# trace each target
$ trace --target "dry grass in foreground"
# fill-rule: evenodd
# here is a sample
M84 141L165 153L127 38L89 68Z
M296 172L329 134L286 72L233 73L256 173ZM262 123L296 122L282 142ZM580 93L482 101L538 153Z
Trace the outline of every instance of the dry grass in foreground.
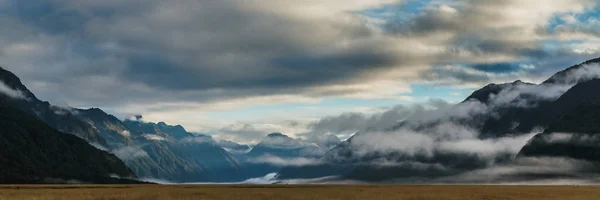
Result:
M409 186L387 185L30 185L26 186L12 185L0 185L0 200L60 200L64 199L99 200L167 200L176 199L189 200L193 199L222 200L287 199L323 199L327 200L338 199L342 200L363 199L381 199L432 200L495 200L530 199L561 200L565 199L574 200L593 200L600 199L600 187L588 186Z

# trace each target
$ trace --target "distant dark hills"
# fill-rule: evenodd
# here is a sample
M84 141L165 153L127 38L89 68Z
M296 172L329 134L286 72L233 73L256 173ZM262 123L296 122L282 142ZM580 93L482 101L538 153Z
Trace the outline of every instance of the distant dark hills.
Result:
M237 182L279 171L284 165L261 161L254 159L262 156L283 155L287 158L299 157L306 153L312 156L322 155L327 149L321 149L316 145L290 138L280 133L275 139L272 134L254 148L229 141L216 141L210 136L190 133L179 125L169 125L163 122L155 123L143 121L142 115L133 119L121 120L97 108L81 109L57 107L40 100L22 84L19 78L10 72L0 68L0 82L18 96L0 93L0 104L6 116L30 116L28 120L18 120L2 118L2 123L10 123L14 129L3 128L1 133L16 136L33 133L21 130L30 127L30 121L39 120L38 125L44 129L43 133L35 130L34 134L43 134L48 141L38 148L42 150L58 150L56 145L72 146L72 152L65 150L64 154L75 160L87 160L98 165L88 166L86 162L75 166L68 162L53 163L49 153L42 152L34 157L28 158L26 149L27 143L39 142L42 137L22 137L22 141L6 140L26 146L0 146L1 149L16 148L3 151L6 162L6 177L1 182L29 182L42 181L46 178L106 183L112 180L111 176L146 179L180 183L185 182ZM52 137L68 138L69 143L54 144ZM32 168L32 171L15 172L9 177L10 171L18 169ZM80 174L72 167L79 167L90 174ZM64 171L56 170L61 163L65 164ZM49 173L50 169L54 169L56 174ZM106 164L107 160L115 163ZM59 131L69 134L61 135ZM327 145L335 145L330 141ZM93 156L102 153L106 155ZM108 169L101 169L102 165Z
M0 94L0 103L4 104L8 104L34 116L54 128L66 133L74 134L84 139L89 142L99 144L104 146L108 145L105 139L101 136L99 132L68 109L52 106L47 102L39 100L33 93L22 84L19 78L12 73L1 68L0 69L0 80L10 89L22 93L21 97L14 98Z

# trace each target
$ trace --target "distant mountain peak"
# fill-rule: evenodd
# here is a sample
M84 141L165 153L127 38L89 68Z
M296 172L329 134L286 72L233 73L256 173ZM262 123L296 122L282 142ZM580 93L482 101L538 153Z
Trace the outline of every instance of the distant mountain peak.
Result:
M474 91L471 95L466 98L465 102L471 100L477 100L484 103L489 101L490 97L491 94L495 95L499 93L506 88L511 87L516 87L522 85L534 85L536 84L520 81L522 80L517 80L515 81L510 83L506 83L500 84L491 83L478 90Z
M23 98L30 100L34 100L39 101L35 95L22 83L20 78L13 73L0 67L0 82L8 87L8 89L13 90L17 92L22 94ZM0 94L2 94L1 91Z
M570 75L570 73L571 73L585 66L587 66L591 64L600 64L600 57L598 58L592 59L576 65L567 68L559 72L558 72L542 83L543 84L564 84L569 83L569 80L564 79Z

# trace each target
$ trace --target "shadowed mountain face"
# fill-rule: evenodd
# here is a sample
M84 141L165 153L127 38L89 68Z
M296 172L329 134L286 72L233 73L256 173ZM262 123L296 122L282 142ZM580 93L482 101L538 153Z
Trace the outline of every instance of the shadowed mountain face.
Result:
M512 83L498 84L490 84L474 92L469 96L466 98L464 102L472 100L476 100L485 103L489 103L491 97L495 95L497 95L502 91L510 87L516 87L524 85L530 86L535 84L527 83L523 82L519 80L516 81Z
M396 180L412 177L428 178L433 179L456 175L490 167L490 163L497 165L511 165L514 161L514 156L518 154L518 158L539 157L561 157L569 159L579 159L595 162L600 160L600 140L596 135L600 130L599 124L600 102L598 74L591 73L599 68L600 59L594 59L560 72L538 85L516 81L512 83L488 85L474 92L463 102L450 109L432 116L433 120L424 120L422 115L409 118L397 126L382 133L361 132L326 153L322 164L313 166L287 167L280 172L279 178L313 178L321 176L339 176L348 179L374 181ZM492 145L515 138L527 136L533 131L547 130L531 139L519 152L500 151L482 156L475 148L488 148L484 146L469 146L472 150L465 151L442 147L453 143L438 142L453 139L442 136L453 131L457 134L477 134L464 142L476 144L472 141L481 141L486 144ZM401 140L414 140L418 144L427 145L427 141L442 145L422 148L418 145L414 146ZM379 147L387 143L398 144L383 150ZM438 117L449 113L460 113L443 118ZM381 141L381 145L371 144L367 141ZM549 162L544 165L561 164ZM399 134L404 137L393 137ZM544 176L554 174L550 172ZM529 175L523 172L522 176Z
M170 140L177 141L189 137L193 137L194 135L186 131L182 126L178 125L172 126L167 124L163 122L155 123L148 122L144 122L137 120L126 120L122 123L130 129L144 134L149 134L156 135ZM137 116L140 117L142 116Z
M0 143L0 178L0 183L38 183L57 182L55 180L88 182L93 183L133 183L137 182L123 179L110 178L117 177L137 178L135 174L116 156L97 149L78 137L57 131L35 117L9 105L3 104L0 107Z
M131 132L119 119L112 115L109 115L100 109L96 108L92 108L90 109L76 109L77 116L94 128L108 143L109 147L132 144L132 138L133 138L142 134L135 132Z
M137 139L140 150L147 153L147 156L134 157L124 161L142 176L163 179L176 182L209 182L240 181L245 179L240 168L238 161L224 149L218 146L212 138L203 135L195 136L190 133L186 132L187 137L178 139L172 136L168 129L163 129L164 125L149 123L129 121L125 121L131 131L144 133ZM147 133L140 129L135 129L135 127L142 127L143 129L154 130L156 132ZM155 128L148 129L151 125ZM183 134L174 133L178 136ZM181 127L179 126L168 126L171 127ZM130 126L133 124L137 126Z
M7 86L10 89L22 94L17 97L10 97L4 94L0 93L0 103L9 103L25 112L35 116L40 120L46 123L52 127L66 133L70 133L82 138L91 143L99 144L103 146L108 146L106 140L100 135L99 131L95 129L87 123L82 120L68 108L62 108L53 106L46 102L41 101L21 83L20 79L12 73L1 68L0 69L0 82Z
M238 161L226 151L217 145L209 136L195 135L188 132L180 125L172 126L163 122L157 123L151 123L138 120L129 120L121 121L99 109L80 110L82 117L102 133L113 146L110 150L120 158L141 178L157 179L170 182L206 182L239 181L245 178L240 170Z
M567 157L592 161L600 161L600 137L596 134L600 133L600 93L596 92L600 86L600 78L579 83L570 89L557 100L540 108L534 117L538 121L545 120L551 122L543 133L536 135L521 151L518 155L528 157L535 156Z
M0 68L0 80L4 89L8 89L10 93L0 92L0 105L11 105L31 115L52 127L77 136L84 139L96 147L111 152L119 158L137 175L141 178L158 179L173 182L205 182L240 181L246 178L240 170L238 161L226 151L217 145L210 137L194 135L188 132L180 125L172 126L163 122L157 123L149 123L131 120L122 121L98 108L84 109L60 108L39 100L20 82L19 78L10 72ZM120 176L124 173L114 173ZM131 173L126 176L136 176ZM24 127L28 124L19 124Z
M536 156L563 157L567 157L597 162L600 162L600 99L586 101L567 113L551 124L545 132L537 135L520 151L519 156L531 157ZM583 83L586 85L591 83ZM578 90L576 87L572 89Z

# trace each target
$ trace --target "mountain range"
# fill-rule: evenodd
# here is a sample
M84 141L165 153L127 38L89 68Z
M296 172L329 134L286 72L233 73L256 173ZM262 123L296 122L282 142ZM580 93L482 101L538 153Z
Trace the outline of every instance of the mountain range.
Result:
M59 131L73 135L92 146L96 149L122 161L122 170L131 173L103 173L106 174L115 174L119 176L168 182L235 182L276 172L281 169L283 165L260 161L253 159L263 155L287 155L286 158L300 157L307 153L322 155L324 151L317 146L306 142L294 139L279 133L278 138L284 138L280 141L273 140L273 134L267 137L254 148L229 141L221 141L217 142L210 136L188 132L185 128L179 125L169 125L164 122L153 123L144 121L142 116L136 116L130 119L121 120L114 116L109 114L98 108L83 109L58 107L38 99L27 87L23 85L18 77L10 72L0 68L0 84L13 93L0 93L0 106L9 106L11 112L23 112L47 125L52 130ZM54 177L82 180L90 180L84 177L72 176ZM36 162L42 167L49 158L40 158ZM29 126L24 123L18 125L24 127ZM6 183L12 181L6 177ZM93 156L85 159L94 160Z
M419 178L442 180L446 177L462 176L466 173L483 171L499 166L519 166L538 158L564 158L587 163L588 168L576 168L586 173L596 172L595 167L600 160L599 132L600 108L600 72L600 57L565 69L539 84L517 81L501 84L490 84L474 92L463 101L447 109L421 111L389 127L371 127L356 134L343 142L333 135L314 136L305 140L293 138L281 133L272 133L264 137L258 144L250 146L224 140L215 141L211 136L187 131L183 126L149 122L141 116L122 120L98 108L82 109L57 107L39 99L12 73L0 67L0 141L0 183L39 183L76 181L98 183L136 183L140 180L161 180L167 182L237 182L275 172L280 180L295 178L314 178L330 176L361 181L413 181ZM571 173L518 171L519 177L562 176ZM550 159L545 165L553 165L554 160ZM519 149L510 149L516 143Z
M337 176L343 179L366 181L416 181L415 177L441 180L445 177L462 176L474 171L483 171L494 166L513 166L536 159L545 159L551 161L531 169L540 169L540 172L518 172L519 176L525 178L571 175L576 172L542 172L548 166L564 164L566 160L551 160L556 158L567 159L592 165L587 169L577 168L583 172L599 172L595 169L600 158L600 146L598 140L600 114L600 93L597 92L600 87L600 74L596 73L600 68L600 59L593 59L559 72L540 84L527 83L520 81L502 84L490 84L474 92L462 102L449 109L437 112L429 117L414 116L381 133L360 132L328 152L323 158L321 164L309 166L295 166L284 168L279 174L279 179L302 178L313 178L327 176ZM408 152L408 147L398 146L381 151L373 151L365 153L365 138L374 137L383 137L378 140L410 140L412 136L410 133L445 135L454 132L458 134L475 134L460 138L434 136L434 141L427 141L439 146L427 149L415 147L418 151ZM512 141L516 138L528 138L533 135L517 152L511 152L505 149L497 152L491 152L494 145ZM397 142L406 146L407 143ZM464 142L465 146L458 146Z

